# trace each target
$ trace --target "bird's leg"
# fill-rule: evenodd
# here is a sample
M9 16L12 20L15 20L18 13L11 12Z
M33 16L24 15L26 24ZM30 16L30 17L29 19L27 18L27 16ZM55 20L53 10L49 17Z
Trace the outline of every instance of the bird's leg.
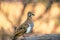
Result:
M21 40L26 39L22 36L18 37L17 39Z
M29 37L29 34L28 33L23 35L23 39L26 39L24 38Z

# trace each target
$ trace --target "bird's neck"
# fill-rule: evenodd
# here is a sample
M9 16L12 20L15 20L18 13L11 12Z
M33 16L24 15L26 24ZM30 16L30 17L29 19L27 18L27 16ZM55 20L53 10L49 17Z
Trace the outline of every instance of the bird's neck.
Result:
M32 21L32 17L27 17L27 22L31 22Z
M31 20L33 18L31 17L27 17L27 20Z

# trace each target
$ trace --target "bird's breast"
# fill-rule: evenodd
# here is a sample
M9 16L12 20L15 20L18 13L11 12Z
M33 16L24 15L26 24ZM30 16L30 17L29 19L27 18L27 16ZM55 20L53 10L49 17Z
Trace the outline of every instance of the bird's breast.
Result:
M28 27L26 33L32 32L31 31L33 28L34 24L32 23L28 23L29 26Z

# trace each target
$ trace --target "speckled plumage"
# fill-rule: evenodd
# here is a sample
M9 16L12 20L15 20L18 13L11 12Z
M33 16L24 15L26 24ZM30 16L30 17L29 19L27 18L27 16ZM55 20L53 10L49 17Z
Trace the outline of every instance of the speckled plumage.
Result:
M15 38L16 38L26 33L30 33L32 30L34 25L32 20L32 16L35 15L30 12L28 12L27 19L27 20L16 29Z

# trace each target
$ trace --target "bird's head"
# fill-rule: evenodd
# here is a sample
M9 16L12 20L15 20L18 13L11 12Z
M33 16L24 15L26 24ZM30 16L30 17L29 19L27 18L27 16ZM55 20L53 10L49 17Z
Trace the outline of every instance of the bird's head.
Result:
M31 17L35 15L31 12L28 12L28 17Z

